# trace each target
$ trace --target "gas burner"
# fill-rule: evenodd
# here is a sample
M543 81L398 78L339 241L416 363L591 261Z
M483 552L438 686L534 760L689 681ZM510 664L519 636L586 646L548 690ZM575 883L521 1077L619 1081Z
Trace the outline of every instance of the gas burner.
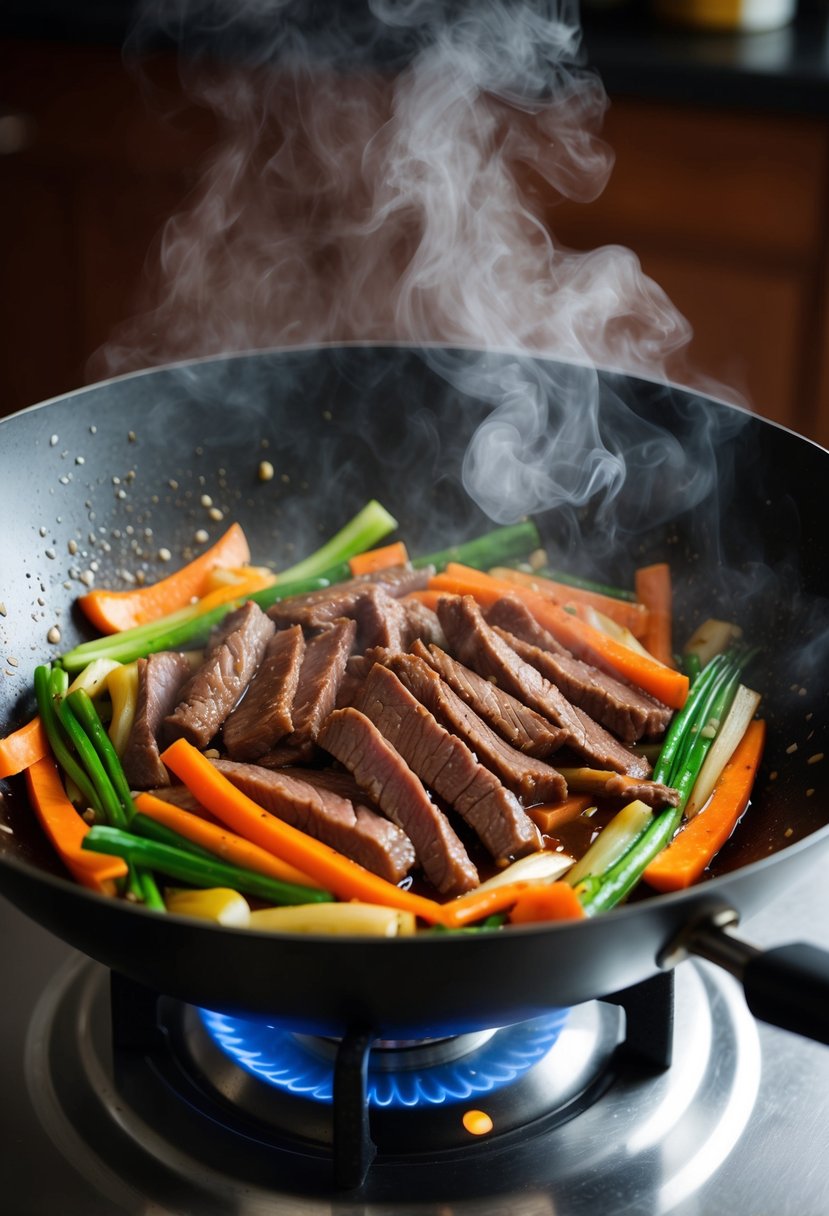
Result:
M618 1012L594 1003L573 1012L559 1011L515 1026L452 1038L393 1045L383 1040L369 1048L365 1087L356 1094L357 1108L345 1118L354 1125L366 1111L373 1143L380 1154L414 1155L468 1149L480 1138L527 1128L540 1118L562 1122L587 1104L613 1079L609 1064L618 1040ZM194 1086L226 1105L227 1120L253 1119L264 1137L288 1136L333 1148L334 1141L335 1076L343 1043L294 1034L262 1019L246 1019L187 1008L172 1048ZM572 1022L565 1052L552 1051L566 1026Z
M423 1071L503 1074L497 1057L523 1061L520 1075L485 1089L428 1103L379 1107L376 1087L368 1119L379 1152L363 1183L347 1195L337 1188L331 1166L331 1098L297 1097L231 1060L219 1039L248 1020L213 1015L161 999L156 1036L144 1042L127 1027L113 1053L108 972L95 964L78 959L59 975L39 1002L26 1042L27 1087L42 1124L61 1153L121 1212L192 1213L209 1216L278 1211L304 1216L351 1214L357 1201L363 1216L400 1216L407 1213L502 1211L563 1216L591 1214L612 1179L614 1214L639 1214L644 1194L655 1216L681 1209L717 1170L737 1142L751 1114L760 1072L757 1031L732 981L702 964L683 964L677 975L676 1059L670 1069L649 1067L623 1044L635 1001L622 1014L616 1005L598 1002L460 1043L428 1044L446 1057ZM332 1044L289 1035L291 1055L330 1075ZM279 1067L285 1031L272 1038L266 1022L256 1024L254 1052ZM492 1129L481 1136L463 1126L463 1114L477 1110L492 1119ZM403 1073L368 1066L366 1081L379 1086ZM421 1051L408 1043L403 1049L408 1065Z

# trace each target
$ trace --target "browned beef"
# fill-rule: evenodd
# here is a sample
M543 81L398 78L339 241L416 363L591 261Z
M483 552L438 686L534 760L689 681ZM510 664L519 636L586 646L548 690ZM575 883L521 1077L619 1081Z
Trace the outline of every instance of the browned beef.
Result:
M519 752L498 735L438 675L423 659L411 654L395 654L388 657L385 662L406 687L444 726L464 740L480 762L496 774L505 786L521 798L525 805L548 801L560 801L567 795L565 778L552 767L542 761Z
M405 687L392 671L375 663L355 702L355 707L365 714L403 757L415 773L465 820L497 861L506 862L538 849L541 843L538 831L513 794L503 786L493 773L478 762L463 740L447 731Z
M268 643L274 632L274 625L254 601L249 601L227 617L210 643L204 661L180 690L178 706L164 718L164 734L169 741L182 737L200 748L206 747L245 691L262 660Z
M564 646L537 622L521 599L517 595L509 593L501 597L485 611L485 618L490 625L504 629L525 641L551 653L560 654L571 654Z
M357 623L357 632L356 645L359 651L374 647L382 647L398 650L404 648L408 643L409 618L403 605L380 585L367 588L356 603L354 617Z
M179 691L191 672L190 662L183 655L172 652L160 652L138 660L138 686L135 716L122 758L122 764L130 788L141 790L169 784L169 775L160 758L157 736L162 721L177 703Z
M380 733L370 720L352 707L334 711L326 721L319 736L320 743L347 768L357 782L392 821L400 826L413 843L417 860L424 874L442 895L457 895L474 888L479 882L477 872L446 816L430 799L422 783L398 752Z
M613 772L584 769L579 769L577 777L574 781L579 791L597 795L601 797L622 798L627 801L638 799L655 808L678 805L680 796L677 790L655 781L634 778Z
M287 764L305 762L312 758L318 732L323 721L334 708L356 632L356 623L352 620L339 620L315 636L306 644L292 710L294 728L276 747L261 755L259 762L269 767L281 767Z
M416 599L400 601L406 613L408 620L406 643L403 649L407 649L418 639L426 644L434 644L445 648L446 642L437 614L430 608Z
M515 651L562 691L565 697L629 745L643 738L661 735L671 720L672 710L646 693L575 657L557 643L551 635L537 624L527 608L515 597L505 597L495 603L486 618Z
M426 661L457 694L468 705L497 733L520 752L540 758L547 758L563 744L564 733L545 718L512 696L459 662L435 645L427 647L417 641L412 647L412 653Z
M408 566L400 566L356 578L302 595L289 598L276 604L268 612L279 628L296 623L310 630L322 628L341 617L357 619L361 609L361 600L372 596L378 588L395 598L425 587L434 570L430 567L416 570Z
M558 688L545 679L538 670L523 660L485 620L478 605L471 596L441 597L438 606L438 614L450 644L459 659L487 678L496 680L500 686L546 717L565 733L566 745L592 763L634 776L647 777L651 771L646 761L630 752L606 730L565 698Z
M304 637L298 625L285 630L275 632L266 646L264 657L243 698L226 719L222 733L224 745L232 759L253 761L269 750L293 729L292 709L305 649Z
M310 836L323 842L394 884L402 880L415 863L415 851L405 833L387 819L362 806L356 807L346 798L298 779L286 771L275 771L257 766L219 759L213 761L217 769L233 784L261 807Z

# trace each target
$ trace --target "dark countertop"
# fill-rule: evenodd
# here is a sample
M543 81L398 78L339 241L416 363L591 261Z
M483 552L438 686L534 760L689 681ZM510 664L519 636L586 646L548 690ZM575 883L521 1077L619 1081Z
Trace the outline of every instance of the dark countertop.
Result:
M624 0L605 10L583 7L584 41L588 63L597 68L610 95L705 106L756 109L780 113L829 115L829 0L802 0L796 22L782 29L760 33L711 33L672 28L657 21L649 12L644 0ZM81 6L73 0L5 0L0 13L0 38L122 45L137 6L134 0L85 0ZM366 7L362 0L351 0L336 6L340 17L349 10L364 14ZM322 22L326 6L323 1L305 6Z

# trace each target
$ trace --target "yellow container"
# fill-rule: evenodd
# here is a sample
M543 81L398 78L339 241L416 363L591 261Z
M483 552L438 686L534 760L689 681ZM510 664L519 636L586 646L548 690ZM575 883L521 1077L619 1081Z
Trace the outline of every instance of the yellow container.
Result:
M653 0L654 11L662 20L692 28L712 30L751 31L771 30L787 25L794 17L797 0Z

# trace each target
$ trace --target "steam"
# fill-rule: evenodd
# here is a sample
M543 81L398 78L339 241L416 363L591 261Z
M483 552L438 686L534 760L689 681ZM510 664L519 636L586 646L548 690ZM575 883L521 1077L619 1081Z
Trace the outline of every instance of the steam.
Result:
M360 341L417 343L450 384L494 405L465 456L466 490L490 517L503 523L548 507L602 502L609 520L631 462L643 479L642 511L655 509L643 474L661 468L683 487L690 507L711 489L708 456L717 438L705 433L686 451L669 435L640 426L632 443L625 401L600 402L599 366L665 381L667 362L689 342L691 329L629 250L613 246L581 254L558 245L550 229L550 200L590 201L602 191L612 169L613 155L599 134L608 101L597 75L582 63L576 5L567 0L373 1L365 5L325 5L277 0L159 0L145 8L131 46L162 33L177 42L192 94L217 117L219 139L196 194L164 227L157 252L158 269L141 312L93 361L92 375L107 375L183 358L284 345ZM481 358L457 357L441 344L481 350ZM554 366L529 357L536 353L564 362ZM512 352L507 359L487 358L491 351Z

